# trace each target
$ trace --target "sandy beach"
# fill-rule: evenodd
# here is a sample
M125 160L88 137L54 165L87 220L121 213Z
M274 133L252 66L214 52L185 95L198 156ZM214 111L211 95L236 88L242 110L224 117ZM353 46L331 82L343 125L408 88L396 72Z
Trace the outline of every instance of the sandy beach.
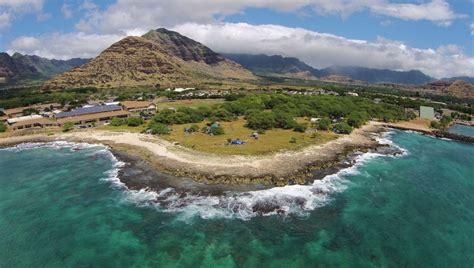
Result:
M17 136L0 139L0 146L7 146L24 142L64 140L76 142L99 143L110 146L114 151L119 151L142 159L157 170L177 176L190 177L197 181L213 184L261 184L284 185L291 183L304 184L306 177L310 176L312 171L332 167L346 158L351 153L355 151L366 151L380 146L375 139L376 135L386 130L382 123L371 122L350 134L321 145L310 146L297 151L283 151L269 155L255 156L236 156L218 155L196 151L180 146L151 135L125 132L115 132L91 130L57 134L50 136L41 135Z

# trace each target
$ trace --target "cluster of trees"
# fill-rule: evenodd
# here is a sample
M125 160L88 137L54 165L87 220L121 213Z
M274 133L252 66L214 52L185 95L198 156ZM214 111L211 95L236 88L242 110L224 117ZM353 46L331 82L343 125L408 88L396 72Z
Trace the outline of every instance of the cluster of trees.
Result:
M115 126L119 126L126 125L134 127L144 124L144 120L142 118L138 117L134 117L122 118L115 117L111 119L110 124L110 125Z
M228 101L211 107L204 106L197 108L182 107L176 110L162 110L151 119L154 124L166 125L193 123L198 123L206 119L210 121L232 121L243 115L247 122L246 126L251 129L258 130L265 130L274 128L287 129L303 132L307 129L306 125L298 123L294 118L301 117L316 117L321 118L316 124L317 128L323 130L335 129L338 133L350 133L353 128L358 128L369 120L374 118L386 121L393 121L411 118L416 115L406 113L400 106L388 104L377 104L368 99L339 96L315 96L272 94L232 94L227 97Z

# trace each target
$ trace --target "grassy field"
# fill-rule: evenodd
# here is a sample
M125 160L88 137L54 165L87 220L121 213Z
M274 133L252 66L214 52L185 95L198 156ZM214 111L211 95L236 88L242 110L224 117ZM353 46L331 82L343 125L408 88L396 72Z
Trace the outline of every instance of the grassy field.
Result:
M147 128L148 122L145 122L145 124L135 127L128 126L126 125L118 126L106 125L95 128L95 129L100 130L112 131L121 132L128 132L141 133L141 132L146 130Z
M164 135L160 137L170 141L177 142L183 146L197 150L211 153L231 155L253 155L266 154L283 150L294 150L308 145L325 143L338 137L336 134L328 132L320 132L313 134L299 133L292 130L284 130L280 129L268 130L265 134L261 134L258 140L250 137L252 130L244 127L245 121L243 118L232 122L220 122L225 131L225 135L212 136L202 133L187 134L183 131L185 127L189 127L193 124L174 125L172 128L173 130L170 135ZM228 138L233 139L239 138L248 142L244 145L226 145ZM205 123L196 124L201 128L205 126ZM297 141L294 143L289 142L293 137Z
M170 108L174 108L185 107L196 108L200 106L211 106L215 104L219 104L224 102L224 100L220 99L199 99L185 100L167 101L163 101L163 99L159 99L156 103L157 103L157 108L158 110L162 110Z

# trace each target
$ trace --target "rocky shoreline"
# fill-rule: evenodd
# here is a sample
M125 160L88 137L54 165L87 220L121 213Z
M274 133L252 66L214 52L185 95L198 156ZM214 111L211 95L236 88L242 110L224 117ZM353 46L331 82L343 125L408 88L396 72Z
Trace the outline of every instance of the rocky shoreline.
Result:
M155 188L162 188L161 181L165 181L174 187L193 186L189 188L196 188L196 182L200 185L206 185L206 190L217 192L227 190L255 190L295 184L305 185L352 165L356 156L366 152L379 152L387 154L398 153L387 149L387 145L382 145L375 139L387 130L383 125L373 124L361 129L351 137L344 136L328 145L317 146L313 148L308 148L295 152L287 152L271 155L252 158L242 158L242 165L230 165L212 166L214 159L209 159L209 167L205 166L199 162L191 164L168 157L157 154L149 148L106 139L98 140L81 134L52 136L35 135L31 136L13 137L6 139L0 139L0 146L6 147L25 142L46 142L62 140L74 142L83 142L95 144L103 144L109 147L117 158L126 163L133 163L129 166L137 167L133 173L125 171L120 174L125 184L133 189L139 189L147 187ZM210 157L194 151L186 153L198 154L198 158L203 157ZM158 177L161 179L154 181L150 177ZM259 161L261 169L255 164ZM174 147L167 150L175 149Z

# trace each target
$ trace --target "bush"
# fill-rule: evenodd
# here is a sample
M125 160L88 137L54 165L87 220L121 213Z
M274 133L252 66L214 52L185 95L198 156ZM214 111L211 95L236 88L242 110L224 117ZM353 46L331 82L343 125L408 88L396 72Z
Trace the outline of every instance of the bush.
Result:
M434 121L434 120L430 122L430 127L435 129L439 129L440 128L440 124L436 121Z
M278 128L287 129L295 128L298 125L293 116L289 113L281 112L276 112L278 113L274 113L275 123L274 127Z
M144 122L144 120L142 118L138 117L130 117L126 119L126 122L128 126L130 126L134 127L142 125Z
M444 115L440 120L440 124L442 128L446 128L452 121L453 120L451 116L448 116Z
M110 125L115 126L120 126L125 124L125 120L121 118L115 117L113 117L110 122Z
M296 143L297 141L295 137L291 137L289 142L292 143Z
M219 108L221 109L218 109L214 112L212 114L213 119L216 121L226 121L228 122L232 121L236 119L236 116L227 110L225 109Z
M323 118L319 120L316 124L316 128L319 130L329 130L331 122L330 120L326 118Z
M158 135L166 135L170 133L170 129L164 124L160 123L152 122L148 127L151 132L151 134Z
M296 124L293 129L294 131L298 132L302 132L302 133L306 131L307 127L305 124Z
M214 135L221 135L225 134L225 132L223 128L221 127L212 127L211 129L211 133Z
M74 127L74 123L70 122L65 122L62 129L64 131L62 132L67 132L73 129Z
M194 124L189 128L194 132L198 132L199 130L199 126L195 124Z
M344 134L350 134L352 131L352 127L346 123L345 122L341 122L334 125L334 127L337 133Z
M7 126L2 122L0 122L0 133L3 132L5 132L7 130Z

